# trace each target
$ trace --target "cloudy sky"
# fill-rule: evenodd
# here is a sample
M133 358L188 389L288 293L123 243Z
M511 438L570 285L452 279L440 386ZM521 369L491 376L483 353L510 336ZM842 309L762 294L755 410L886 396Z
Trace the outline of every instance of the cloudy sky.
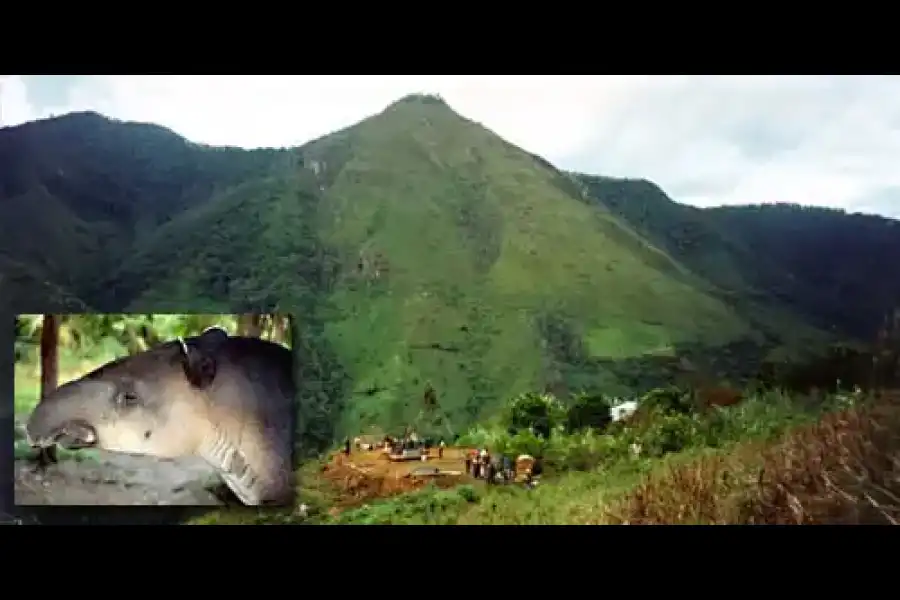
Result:
M194 141L248 147L297 145L372 115L403 95L416 92L439 93L458 112L491 128L510 141L543 156L561 168L598 174L647 178L661 185L676 200L701 206L787 201L900 217L900 76L273 76L1 76L0 118L5 126L75 110L94 110L115 118L160 123Z

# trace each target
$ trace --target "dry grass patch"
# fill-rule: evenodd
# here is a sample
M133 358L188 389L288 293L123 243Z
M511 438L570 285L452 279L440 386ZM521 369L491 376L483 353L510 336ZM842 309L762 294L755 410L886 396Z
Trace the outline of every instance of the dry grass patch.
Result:
M604 522L623 524L898 524L900 520L900 403L897 396L883 396L867 405L826 415L817 423L792 430L780 442L766 446L744 445L729 455L705 457L649 477L610 507Z

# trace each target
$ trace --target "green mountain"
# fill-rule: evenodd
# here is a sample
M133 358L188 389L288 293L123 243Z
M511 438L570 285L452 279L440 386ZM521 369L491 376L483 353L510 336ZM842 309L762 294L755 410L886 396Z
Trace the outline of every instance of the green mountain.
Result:
M748 227L741 226L741 211L701 211L673 203L651 184L567 174L459 115L434 96L410 96L354 126L293 149L248 151L197 145L154 125L115 122L95 114L74 114L0 131L0 217L4 238L0 259L29 267L32 279L18 277L18 312L52 312L74 298L95 310L151 312L286 310L298 316L298 366L304 397L304 434L319 444L370 423L394 428L421 416L423 391L429 382L436 390L443 417L456 429L490 416L504 398L521 391L596 389L614 393L657 385L687 374L715 379L751 374L771 349L804 350L827 341L822 320L839 309L838 334L847 336L884 315L873 313L900 297L900 290L882 303L809 305L809 290L826 293L861 274L837 272L825 283L812 276L791 287L795 271L785 251L802 264L799 250L765 241L766 232L792 221L812 254L828 245L809 224L807 209L790 212L775 224L759 208L746 209ZM847 239L853 239L860 219L834 214ZM847 264L873 260L862 250L848 253ZM896 228L884 238L898 244Z
M813 326L863 340L870 340L888 313L897 307L900 296L900 278L893 277L891 267L900 259L900 222L877 216L847 213L841 210L785 204L700 209L674 202L657 186L645 180L630 180L575 174L573 178L582 185L585 197L618 215L643 236L731 296L789 310L793 316Z

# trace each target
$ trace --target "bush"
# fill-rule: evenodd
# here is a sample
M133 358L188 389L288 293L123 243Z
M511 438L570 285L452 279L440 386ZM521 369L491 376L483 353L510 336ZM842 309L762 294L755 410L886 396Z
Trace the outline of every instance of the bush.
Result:
M613 435L601 434L592 430L587 430L578 434L555 436L545 451L547 465L557 471L588 471L607 466L628 458L630 453L630 438L623 435Z
M673 414L659 413L653 418L641 432L636 441L641 447L641 453L653 457L660 457L668 453L679 452L691 446L704 446L704 431L699 419L691 415L677 413Z
M582 393L575 396L572 404L567 411L565 424L567 433L571 433L588 428L601 431L607 428L612 421L611 410L611 400L602 395Z
M737 405L725 407L711 407L702 413L686 411L689 396L676 388L663 388L650 393L644 398L651 407L642 410L642 418L636 422L617 422L608 424L603 432L587 427L573 433L569 427L571 420L556 428L552 436L541 436L530 428L518 429L513 434L496 425L493 429L477 427L459 439L461 444L488 448L495 454L504 454L512 458L523 453L545 459L545 464L553 471L589 471L635 460L634 446L639 447L640 458L656 458L690 449L723 448L745 439L765 441L776 440L787 428L811 422L826 410L841 407L849 401L843 397L830 398L807 405L778 391L751 397ZM607 401L599 397L578 396L575 405L591 405L595 408ZM517 398L519 408L536 405L535 396Z
M539 458L544 457L548 444L547 439L539 436L535 433L529 430L519 431L516 435L507 438L505 447L494 450L499 454L505 454L513 458L522 454L527 454Z
M460 511L480 499L477 491L471 485L464 485L453 489L444 490L430 486L417 491L374 502L342 513L335 518L326 520L327 523L349 524L454 524Z
M646 393L639 401L639 406L648 410L658 410L665 413L673 413L688 414L693 412L693 402L690 394L685 392L674 386L654 389Z
M549 394L526 393L513 398L509 403L506 410L504 422L508 425L510 433L517 433L528 429L541 438L549 438L552 431L564 422L566 414L564 409L555 397Z

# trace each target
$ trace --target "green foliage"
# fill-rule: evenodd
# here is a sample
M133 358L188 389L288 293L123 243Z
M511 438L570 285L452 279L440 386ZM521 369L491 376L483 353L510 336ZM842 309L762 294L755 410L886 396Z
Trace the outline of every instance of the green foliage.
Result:
M706 448L722 448L743 439L770 440L792 425L814 419L825 411L847 406L851 403L860 401L860 396L837 395L829 397L827 401L809 404L776 391L755 395L736 406L710 409L702 414L687 410L680 401L690 395L672 389L654 391L650 396L652 404L644 407L641 418L636 424L614 423L602 431L589 428L568 432L559 427L550 438L536 436L529 428L512 433L501 425L474 428L461 437L458 443L465 446L486 447L495 453L513 456L524 453L543 458L552 471L587 471L641 458L659 458L669 454Z
M86 356L103 354L105 349L124 349L129 353L140 352L159 342L198 334L208 327L215 326L221 327L233 334L237 334L237 315L227 314L71 314L58 316L60 321L59 342L61 347ZM43 315L27 314L16 316L16 341L20 356L30 347L39 343ZM290 346L290 337L282 341Z
M691 395L675 386L668 386L664 388L657 388L650 391L643 395L638 402L639 406L647 410L655 410L663 414L674 413L687 414L691 412L694 408Z
M395 524L443 525L453 523L463 509L479 500L479 494L472 486L464 485L448 490L441 490L433 486L411 493L380 501L341 513L336 519L328 519L327 522L342 524L384 525Z
M526 393L513 398L509 403L504 412L504 421L511 433L517 434L525 431L529 431L538 437L549 438L552 431L560 425L565 419L565 410L556 398L549 394Z
M704 440L701 434L701 420L694 415L682 413L664 413L660 412L653 417L639 435L635 436L633 443L639 444L641 452L651 457L660 457L666 454L681 451L689 447L701 445Z
M752 320L766 337L797 343L810 336L819 342L826 341L810 325L868 341L880 325L880 320L897 306L900 295L900 279L882 276L882 262L869 259L875 255L896 263L900 258L900 241L896 221L876 216L848 214L841 210L782 203L764 205L700 209L674 202L652 182L575 174L571 177L581 185L589 202L601 204L623 219L640 234L720 290L721 297Z
M566 419L565 423L567 432L569 433L588 428L600 431L604 430L612 421L611 412L612 400L601 394L595 394L582 392L574 396L571 403L566 412Z

